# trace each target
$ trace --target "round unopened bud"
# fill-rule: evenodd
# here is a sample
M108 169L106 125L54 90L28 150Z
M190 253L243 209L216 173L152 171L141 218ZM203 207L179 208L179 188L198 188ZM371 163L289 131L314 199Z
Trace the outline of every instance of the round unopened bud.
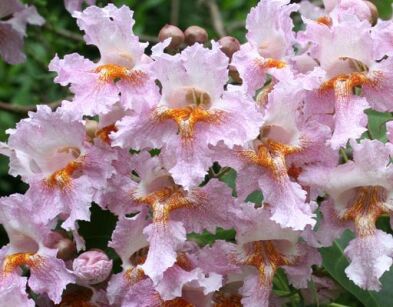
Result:
M224 36L226 37L222 37L218 42L220 44L221 48L220 48L223 53L224 53L231 59L233 54L239 50L240 48L240 42L235 38L231 36Z
M364 1L367 6L368 6L370 10L370 15L371 13L369 20L372 25L375 25L377 23L379 15L378 14L378 10L375 4L370 1Z
M73 267L74 273L77 277L80 282L86 284L96 284L104 281L108 278L111 273L113 263L103 251L97 250L92 250L83 253L76 258L73 262Z
M72 259L75 257L76 253L76 246L74 242L68 238L65 232L59 232L55 231L57 232L53 232L49 235L45 244L47 246L50 248L56 249L58 250L57 254L57 258L67 261Z
M185 34L185 38L186 44L190 46L194 44L195 43L201 43L201 44L205 43L208 39L208 35L207 31L203 28L198 26L191 26L187 28L184 33Z
M171 38L171 42L167 48L172 49L177 49L184 43L185 37L185 36L182 30L176 26L167 24L160 30L158 37L161 42L168 38Z

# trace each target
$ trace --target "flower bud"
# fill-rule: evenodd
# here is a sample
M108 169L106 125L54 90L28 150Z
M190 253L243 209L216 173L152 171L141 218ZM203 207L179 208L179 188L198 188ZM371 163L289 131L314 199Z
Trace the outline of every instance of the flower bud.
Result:
M231 59L233 54L240 49L240 42L235 38L231 36L224 36L226 37L222 37L218 42L220 44L221 48L220 48L223 53L224 53Z
M377 23L379 15L378 14L378 10L374 3L373 3L370 1L364 1L367 6L368 6L370 10L370 14L369 23L370 21L371 25L375 25Z
M168 38L171 38L171 41L168 47L170 49L177 49L184 43L185 37L183 31L177 27L173 25L166 24L160 31L158 37L161 42Z
M208 34L205 29L202 28L198 26L191 26L187 28L184 33L185 34L185 38L186 44L190 46L194 44L195 43L201 43L201 44L205 43L208 39Z
M104 252L99 250L92 250L83 253L76 258L73 262L73 267L74 273L77 277L80 282L87 284L96 284L104 281L108 278L111 273L112 269L112 262Z

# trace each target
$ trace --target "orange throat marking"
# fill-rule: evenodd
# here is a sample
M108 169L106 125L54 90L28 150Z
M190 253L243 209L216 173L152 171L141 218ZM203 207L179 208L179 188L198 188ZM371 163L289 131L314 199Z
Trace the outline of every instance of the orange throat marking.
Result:
M41 262L41 258L38 256L34 256L34 254L30 253L16 253L6 257L3 263L2 270L5 274L8 274L14 272L16 268L20 267L21 266L26 265L30 267L38 266Z
M192 201L188 199L178 187L166 187L162 189L151 193L143 197L133 198L138 202L149 206L153 212L153 223L165 223L169 221L170 213L174 210L187 207L191 209L194 205Z
M320 92L322 93L326 92L330 90L334 90L336 97L341 98L350 96L353 92L353 89L358 86L367 85L374 87L378 86L378 76L374 79L369 79L364 73L360 72L356 72L348 74L342 74L335 77L323 83L320 88Z
M270 170L274 174L276 178L279 178L286 175L288 172L286 164L285 157L290 154L296 153L301 151L303 149L300 147L292 146L283 144L270 140L269 140L264 144L259 145L257 151L251 150L244 150L239 152L240 156L246 160L251 163Z
M104 142L110 145L111 144L111 140L109 136L112 132L117 132L118 130L114 123L111 125L107 126L101 129L96 132L96 136L98 137Z
M332 25L332 19L328 16L322 16L316 19L316 21L317 23L325 25L329 27Z
M264 70L267 69L274 68L281 69L285 67L286 67L287 64L284 61L276 59L270 58L262 59L264 58L257 58L255 61L256 66Z
M147 75L143 72L139 70L133 69L129 69L125 67L119 65L113 64L105 64L97 67L94 72L99 74L99 80L106 82L114 82L118 80L124 80L134 86L138 87L142 86L147 80Z
M56 187L60 188L62 190L66 190L70 188L72 183L72 176L76 171L81 169L83 165L82 159L77 159L79 160L74 160L67 164L64 168L57 171L56 171L52 174L46 179L45 180L46 185L50 188L52 189Z
M356 233L362 237L373 234L376 229L376 222L379 216L386 213L389 213L389 209L384 205L387 197L385 189L378 186L368 186L366 187L362 187L356 188L356 194L349 202L350 206L340 218L345 221L353 221L355 225Z
M195 126L198 122L201 122L218 125L222 123L224 115L224 113L220 111L212 111L206 110L201 107L188 106L188 107L168 109L162 110L157 110L154 116L154 119L159 122L167 120L172 120L177 123L179 134L183 140L191 140L194 134Z
M277 250L272 241L256 241L248 244L246 248L247 253L247 257L242 261L243 264L253 266L258 269L259 273L259 277L260 281L264 284L271 284L276 271L280 266L289 265L295 262L295 258L291 259L283 255Z

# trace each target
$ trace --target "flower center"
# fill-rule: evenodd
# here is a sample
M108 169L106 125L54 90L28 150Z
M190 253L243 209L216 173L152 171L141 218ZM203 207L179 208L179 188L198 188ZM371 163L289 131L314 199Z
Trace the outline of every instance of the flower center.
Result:
M376 228L375 224L379 216L385 213L389 213L389 209L385 203L387 198L386 190L380 186L368 186L364 187L359 187L355 189L355 194L348 202L348 208L341 217L342 220L347 221L354 221L356 231L358 235L363 236L371 235L375 232Z
M162 301L161 306L164 307L193 307L194 305L187 302L185 299L179 297L168 301Z
M268 140L263 143L259 143L256 150L241 150L237 153L241 156L240 157L246 160L251 163L270 170L276 178L281 178L287 174L287 168L285 158L287 155L299 152L303 149L301 147L286 145L272 140Z
M257 241L249 243L245 246L246 254L246 258L242 260L242 264L247 265L253 266L258 269L259 273L260 281L266 285L271 284L273 278L276 271L280 266L292 264L295 259L291 259L285 256L278 251L273 242L274 241Z
M212 124L219 124L223 121L224 113L220 111L213 111L207 110L199 106L186 106L188 107L176 108L172 109L166 108L157 110L154 116L157 121L161 122L167 120L171 120L175 121L178 127L178 132L180 136L184 141L188 141L192 139L194 135L195 125L199 122L207 123Z
M7 274L10 273L14 272L16 268L26 265L30 267L37 266L41 263L41 258L38 256L34 256L34 254L30 253L16 253L5 257L3 264L2 271Z
M110 125L105 127L97 131L95 134L98 137L104 142L110 145L111 144L111 140L109 136L112 132L116 132L117 130L117 129L114 123Z
M211 105L212 101L210 95L205 91L196 87L187 86L181 87L174 90L167 96L167 101L170 107L176 108L188 106L200 106L203 108L208 109Z
M79 158L79 159L74 160L69 163L63 168L55 172L48 177L45 181L46 185L50 188L54 188L57 187L61 189L61 190L65 190L69 189L72 183L73 176L75 172L81 169L83 165L83 158Z
M143 72L139 70L126 68L126 67L114 64L104 64L106 65L101 65L96 68L94 72L99 73L99 79L104 82L114 82L118 80L124 80L133 85L139 87L145 83L147 79L147 75Z

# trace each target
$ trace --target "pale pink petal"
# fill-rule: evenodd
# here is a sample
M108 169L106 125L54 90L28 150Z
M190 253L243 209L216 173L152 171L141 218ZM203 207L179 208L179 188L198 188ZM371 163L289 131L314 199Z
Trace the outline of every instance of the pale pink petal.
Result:
M6 278L2 277L0 281L0 301L3 306L11 306L9 307L15 306L34 307L35 305L34 301L27 296L26 289L27 278L19 276L15 274L11 274Z
M366 98L372 108L378 111L383 112L389 112L393 111L393 88L392 84L393 80L393 75L392 71L393 67L393 61L390 57L382 61L376 63L370 68L370 72L368 73L368 77L370 81L365 83L362 87L362 93Z
M381 286L379 279L386 270L387 272L392 264L393 250L393 239L391 235L378 230L376 230L374 234L363 237L356 238L352 240L344 251L346 255L350 260L350 264L345 271L348 277L357 285L363 289L373 290L376 291L380 290Z
M146 261L144 263L141 267L147 276L149 276L153 281L156 285L163 277L164 272L176 262L177 255L177 251L184 243L186 239L186 232L181 222L170 221L165 223L155 223L151 224L144 229L144 233L147 237L149 244L149 250Z
M171 219L183 222L184 226L188 232L195 232L199 233L206 229L215 233L216 227L229 228L233 227L234 221L231 220L230 209L234 207L234 200L232 196L232 190L225 184L214 179L211 179L207 185L201 188L196 188L188 193L187 198L191 204L187 206L174 211L171 215Z
M4 22L0 22L0 55L7 63L12 64L18 64L24 62L26 58L25 54L23 52L23 36L9 24Z
M345 147L345 146L349 139L356 139L360 137L362 133L366 131L367 117L364 111L370 107L366 99L358 96L351 95L347 97L337 97L334 117L335 121L335 125L333 135L330 141L330 145L333 149L337 149L340 147Z
M319 266L322 262L322 258L317 249L309 246L303 243L299 243L297 246L297 250L298 252L295 264L283 267L287 275L289 281L294 287L299 288L307 288L313 271L311 267L313 265Z
M127 267L129 264L129 258L136 252L145 247L149 244L143 234L143 229L150 223L147 219L147 212L143 210L132 218L120 217L115 229L113 232L111 241L108 244L108 246L113 248L120 257L121 258L123 267Z
M83 2L85 2L89 5L93 5L95 4L95 0L64 0L65 9L71 13L72 13L75 11L80 11L82 7Z
M62 293L67 284L75 282L74 276L67 270L63 261L56 258L56 251L42 248L37 255L32 257L38 257L38 265L30 267L31 274L29 278L28 283L32 290L38 293L45 293L56 303L60 303Z
M244 281L244 283L240 291L243 297L241 303L246 307L269 307L269 301L272 288L272 284L265 284L260 281L258 274L254 273L253 275L249 275Z
M256 48L260 50L261 56L279 59L288 53L292 53L292 45L295 41L293 29L293 23L290 14L298 9L297 4L289 4L289 0L273 0L271 1L260 1L256 7L252 8L246 19L246 27L248 31L247 36L248 41Z

